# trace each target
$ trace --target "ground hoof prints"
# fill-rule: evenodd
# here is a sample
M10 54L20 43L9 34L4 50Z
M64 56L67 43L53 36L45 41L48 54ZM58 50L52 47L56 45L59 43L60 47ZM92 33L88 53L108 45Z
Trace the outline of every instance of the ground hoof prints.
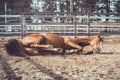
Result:
M3 79L12 80L21 80L23 78L21 76L17 76L13 70L12 70L11 66L7 63L6 59L4 59L0 54L0 62L6 75Z
M42 72L46 74L56 80L68 80L68 79L63 77L60 75L55 73L51 70L48 69L40 64L35 62L34 60L30 59L28 60L27 58L26 61L27 61L33 65L37 67L36 68L40 70Z

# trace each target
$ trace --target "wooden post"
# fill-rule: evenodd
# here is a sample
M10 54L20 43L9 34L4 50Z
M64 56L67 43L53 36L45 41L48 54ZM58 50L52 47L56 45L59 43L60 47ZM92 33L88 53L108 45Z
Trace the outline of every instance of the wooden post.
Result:
M6 18L7 13L6 15L7 9L7 2L5 0L5 6L4 4L5 9L4 7L5 11L5 23L7 23L7 16Z
M87 33L89 37L90 35L90 14L88 12L87 16L88 14L87 21L87 25L88 23L87 29Z
M73 14L73 0L70 0L70 10L71 16L75 16ZM72 23L73 23L73 18L74 17L70 18Z
M23 38L25 35L25 17L22 13L21 20L22 21L21 24L22 36Z
M73 18L74 28L74 38L78 37L77 36L77 31L76 20L76 16L74 14Z
M76 38L78 36L76 35L77 33L76 21L76 18L74 13L73 15L74 10L73 12L73 4L74 0L70 0L70 10L71 14L73 17L72 16L73 20L72 23L74 24L73 28L74 26L74 38ZM71 20L72 20L72 19L71 18Z

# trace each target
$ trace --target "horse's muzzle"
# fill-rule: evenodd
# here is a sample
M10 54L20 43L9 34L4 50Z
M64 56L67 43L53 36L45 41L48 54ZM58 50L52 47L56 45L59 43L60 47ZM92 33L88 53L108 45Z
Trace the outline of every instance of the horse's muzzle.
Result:
M95 53L100 53L101 52L101 48L99 47L98 47L95 49Z
M100 46L95 49L95 51L96 53L100 53L103 45L103 42L100 42Z

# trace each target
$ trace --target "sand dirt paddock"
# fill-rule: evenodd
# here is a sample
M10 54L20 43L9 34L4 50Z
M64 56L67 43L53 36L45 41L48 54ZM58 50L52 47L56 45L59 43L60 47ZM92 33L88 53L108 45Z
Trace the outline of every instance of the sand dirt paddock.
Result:
M72 54L70 55L45 55L35 56L31 56L30 59L27 59L20 57L11 56L7 55L2 41L0 43L0 80L120 80L120 38L105 38L103 47L102 52L101 54L93 53L95 54L85 55Z

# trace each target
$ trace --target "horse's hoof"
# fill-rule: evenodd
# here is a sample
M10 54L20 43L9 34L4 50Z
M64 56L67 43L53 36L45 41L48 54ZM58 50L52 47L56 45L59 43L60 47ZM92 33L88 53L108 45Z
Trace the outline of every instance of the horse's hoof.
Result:
M87 55L89 53L85 51L80 52L84 55Z
M95 51L95 53L100 53L101 51L101 50L98 46Z
M59 53L63 53L63 49L61 48L54 48L53 51L55 51Z
M65 54L69 54L70 52L70 50L65 50Z
M55 48L51 45L47 45L47 49L52 49Z
M30 57L28 56L26 57L24 58L26 59L30 59Z
M63 53L63 49L61 48L59 48L58 51L58 53Z
M66 50L65 53L68 54L77 53L79 51L75 49L70 49L72 50Z
M88 55L93 53L93 51L87 51L89 52L85 51L82 51L83 56L84 55Z

